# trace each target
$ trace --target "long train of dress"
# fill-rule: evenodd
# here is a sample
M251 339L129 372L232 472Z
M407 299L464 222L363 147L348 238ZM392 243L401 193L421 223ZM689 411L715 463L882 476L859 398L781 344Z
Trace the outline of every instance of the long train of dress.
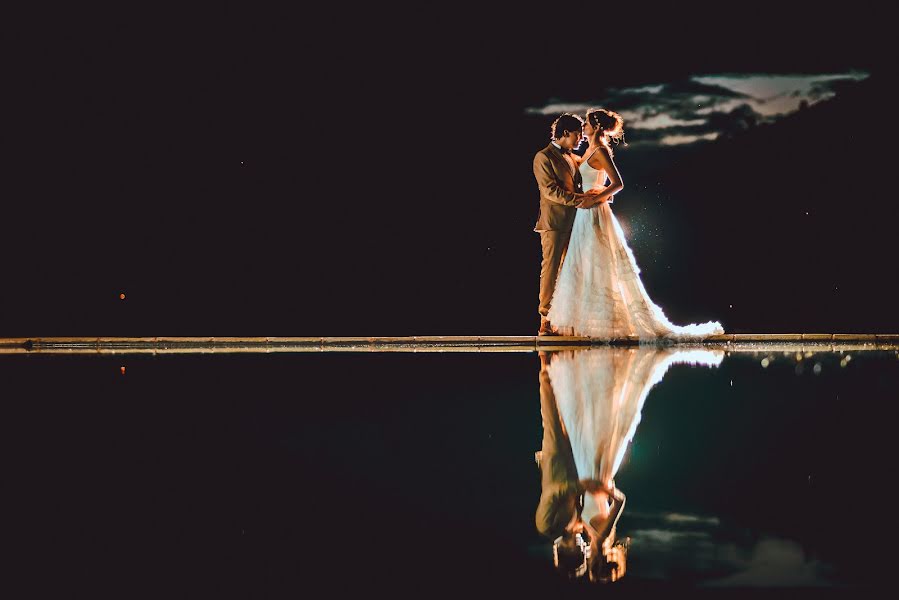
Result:
M579 209L576 214L566 255L557 279L548 319L564 335L578 335L606 339L619 339L636 334L640 340L668 339L681 340L697 339L725 331L717 321L679 326L672 324L661 309L649 297L639 277L640 271L622 230L608 203L602 203L590 209ZM592 168L585 160L580 167L585 189L601 187L596 182L606 182L606 172Z

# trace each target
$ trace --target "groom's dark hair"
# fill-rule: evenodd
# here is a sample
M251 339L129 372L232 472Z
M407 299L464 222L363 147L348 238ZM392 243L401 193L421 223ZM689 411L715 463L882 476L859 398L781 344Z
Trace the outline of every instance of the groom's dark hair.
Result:
M551 129L551 134L553 139L558 139L562 137L565 130L572 132L583 129L583 120L577 115L569 113L564 113L553 122Z

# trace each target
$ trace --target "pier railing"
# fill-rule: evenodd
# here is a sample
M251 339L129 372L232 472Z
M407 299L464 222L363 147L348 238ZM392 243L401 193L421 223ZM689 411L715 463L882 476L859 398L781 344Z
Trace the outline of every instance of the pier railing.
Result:
M0 338L0 354L163 354L196 353L362 352L497 352L573 349L606 345L625 346L641 344L635 337L608 340L580 337L548 336L408 336L404 337L60 337ZM674 345L713 346L736 351L775 350L780 346L799 347L808 346L817 349L899 350L899 334L805 333L736 333L715 335L692 342Z

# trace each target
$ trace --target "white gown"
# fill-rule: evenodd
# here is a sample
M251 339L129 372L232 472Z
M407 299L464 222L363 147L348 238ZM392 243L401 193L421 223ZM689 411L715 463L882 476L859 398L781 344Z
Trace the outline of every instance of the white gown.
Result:
M683 364L716 367L723 361L724 350L665 348L643 346L638 348L602 348L560 353L554 356L547 369L560 418L569 440L579 480L592 479L608 485L616 475L639 423L644 402L651 389L661 381L672 364ZM582 516L587 521L599 512L592 494L585 494Z
M608 203L604 202L588 210L578 209L574 221L568 248L557 279L548 318L561 334L583 336L610 340L636 336L641 340L652 340L662 338L678 340L694 340L725 331L717 321L683 326L673 325L666 317L662 309L651 301L639 277L639 269L621 228ZM607 177L605 171L597 171L585 160L579 168L585 190L604 187Z

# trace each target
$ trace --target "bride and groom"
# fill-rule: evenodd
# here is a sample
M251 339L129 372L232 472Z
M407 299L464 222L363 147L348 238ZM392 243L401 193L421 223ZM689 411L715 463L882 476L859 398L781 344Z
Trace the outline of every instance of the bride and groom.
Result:
M635 336L641 340L660 339L694 340L725 332L719 322L711 322L681 326L673 325L658 306L651 301L639 277L639 269L621 228L611 209L614 195L623 189L623 182L613 159L612 141L618 142L623 136L623 118L617 113L603 109L591 109L584 118L566 112L552 123L550 144L536 154L533 167L540 194L540 213L534 230L540 234L542 249L538 311L541 319L538 335L573 335L612 340ZM582 158L571 152L586 136L588 147Z
M536 530L553 541L554 566L572 577L586 577L591 581L614 581L624 575L626 569L628 538L618 539L616 529L627 499L615 481L638 427L645 402L652 388L663 380L670 367L676 364L718 367L726 354L720 349L643 346L636 348L603 347L554 353L540 352L539 392L543 430L542 448L535 454L541 475L541 492L535 515Z

